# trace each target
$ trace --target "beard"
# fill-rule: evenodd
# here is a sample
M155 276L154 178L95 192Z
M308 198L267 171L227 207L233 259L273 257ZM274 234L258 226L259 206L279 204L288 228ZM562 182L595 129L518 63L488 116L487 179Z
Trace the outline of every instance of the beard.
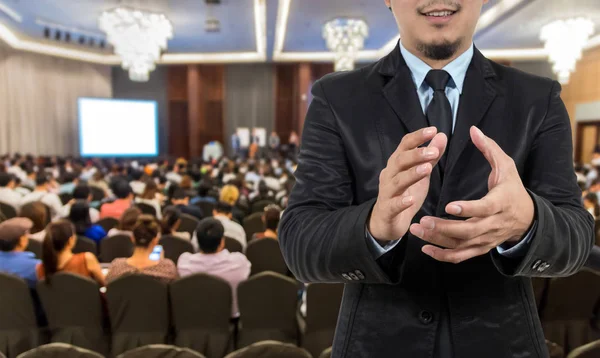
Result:
M430 59L436 61L449 59L454 56L460 47L463 41L462 39L459 39L453 42L445 40L441 43L435 43L429 44L421 42L417 44L417 50Z

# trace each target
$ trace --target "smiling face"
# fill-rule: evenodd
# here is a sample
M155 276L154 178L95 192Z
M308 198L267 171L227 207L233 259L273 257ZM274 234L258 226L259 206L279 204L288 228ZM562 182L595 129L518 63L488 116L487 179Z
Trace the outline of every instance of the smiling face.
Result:
M385 0L386 6L391 7L399 27L403 45L412 52L416 52L431 60L438 61L449 60L463 52L470 46L476 26L483 4L489 0Z

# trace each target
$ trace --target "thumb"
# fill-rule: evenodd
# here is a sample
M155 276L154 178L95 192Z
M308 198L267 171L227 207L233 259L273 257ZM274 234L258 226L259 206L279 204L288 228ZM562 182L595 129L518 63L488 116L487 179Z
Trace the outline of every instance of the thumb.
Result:
M501 159L506 155L497 143L492 139L486 136L478 127L472 126L470 129L470 135L473 143L484 156L489 163L493 169L498 169L502 161Z

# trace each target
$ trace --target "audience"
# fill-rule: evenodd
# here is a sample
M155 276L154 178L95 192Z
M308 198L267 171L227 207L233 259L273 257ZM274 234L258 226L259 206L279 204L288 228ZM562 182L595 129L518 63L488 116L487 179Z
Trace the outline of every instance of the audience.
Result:
M62 179L62 183L59 188L59 194L63 194L64 193L69 194L73 194L74 189L78 185L79 181L79 177L77 173L71 172L65 172L63 175Z
M171 197L171 204L183 213L193 216L199 220L203 219L203 214L202 210L198 207L194 205L190 205L190 199L183 189L179 188L175 188Z
M265 225L266 230L261 233L257 233L253 235L253 240L266 238L278 240L277 232L281 214L281 211L279 207L275 205L270 205L266 207L262 217L262 220Z
M102 171L98 170L93 174L92 179L88 180L88 185L102 189L105 193L107 195L110 190L108 184L104 179L105 175Z
M584 203L584 206L593 217L594 215L594 219L599 219L600 217L600 208L598 195L595 193L589 193L585 195L583 203Z
M29 231L29 238L37 241L42 242L46 235L45 228L49 221L48 214L48 208L41 202L38 201L34 202L28 203L22 206L19 213L19 217L27 218L32 221L33 225Z
M116 218L120 218L125 211L132 206L134 196L131 188L128 182L124 180L117 180L113 186L113 191L117 198L114 202L110 203L106 203L101 206L100 213L101 218L111 217Z
M211 183L205 180L202 180L199 185L197 190L198 194L198 196L197 196L190 201L191 204L195 204L201 202L217 203L217 199L209 195L210 192L212 188Z
M55 193L50 192L51 188L51 181L47 175L41 173L37 175L35 180L36 186L34 190L30 193L24 196L21 201L21 206L31 202L41 201L44 204L50 208L51 218L55 219L60 217L62 210L63 205L59 197Z
M70 210L69 219L75 228L76 235L83 236L93 240L98 243L107 236L107 234L102 226L92 223L90 216L90 208L86 201L79 201L72 205Z
M133 179L130 183L131 188L134 194L138 195L142 195L144 192L146 185L146 184L142 179L145 173L139 170L134 170L131 175L132 179Z
M78 184L73 191L73 200L63 206L62 215L60 215L64 218L68 217L70 213L72 204L76 202L85 202L89 205L92 201L92 195L91 190L89 186L85 184ZM91 222L94 223L98 222L100 218L100 214L98 210L89 206L89 214Z
M34 224L28 218L13 218L0 223L0 272L9 273L24 279L30 288L34 288L37 282L36 267L41 261L36 259L34 253L25 251L28 246L29 240L28 233Z
M129 258L120 258L116 259L112 262L110 270L107 276L107 281L112 281L117 278L127 274L141 274L151 276L164 283L169 283L178 278L178 273L175 264L170 260L162 257L157 261L151 259L150 255L153 251L154 247L158 244L159 238L160 228L158 223L154 217L149 215L141 215L138 219L133 230L133 241L135 245L135 249L133 255Z
M164 236L169 235L173 236L190 241L191 237L189 232L179 232L177 231L181 223L181 212L175 207L170 207L165 209L161 223L161 235Z
M201 252L195 254L185 253L180 256L177 267L180 276L183 277L199 273L203 273L215 276L223 279L229 283L232 289L233 298L232 311L232 317L237 317L239 314L237 303L237 287L239 283L247 279L250 273L251 264L244 254L240 253L232 253L225 249L224 228L218 219L208 218L201 221L198 225L194 234Z
M22 195L15 191L16 184L14 176L8 173L0 172L0 202L10 205L17 210L19 209L22 199Z
M77 237L73 226L69 221L63 220L59 220L48 225L46 229L46 236L43 243L42 263L37 266L37 276L39 280L46 279L46 281L51 282L51 278L55 273L66 272L76 274L93 279L101 286L105 286L105 279L98 261L95 255L89 252L76 254L73 254L72 250L76 243Z
M133 236L133 229L135 226L139 217L142 213L139 208L135 207L131 207L124 212L120 218L119 223L117 227L110 230L109 231L107 236L124 235Z
M156 213L156 217L160 220L162 219L161 208L162 200L162 196L159 192L157 184L152 180L148 180L145 185L143 193L138 197L135 200L136 203L141 203L146 204L151 206L155 209Z
M227 203L219 202L216 206L212 213L214 218L220 221L224 228L224 236L237 240L242 246L245 250L247 244L246 235L245 231L241 225L231 220L232 218L232 206Z

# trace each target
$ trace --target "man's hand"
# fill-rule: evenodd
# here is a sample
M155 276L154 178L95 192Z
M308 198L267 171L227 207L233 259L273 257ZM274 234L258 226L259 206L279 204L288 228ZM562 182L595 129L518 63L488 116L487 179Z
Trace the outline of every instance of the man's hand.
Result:
M410 230L412 234L434 245L426 245L421 249L424 253L439 261L458 263L487 253L491 250L506 242L514 244L524 237L533 222L534 216L534 205L521 180L513 160L490 138L486 136L476 127L472 127L470 133L473 143L483 154L490 164L492 169L488 181L489 193L480 200L470 201L460 201L449 203L446 207L446 213L459 217L470 218L465 221L448 220L432 217L423 217L419 224L411 225Z
M388 160L386 168L381 172L379 180L379 191L377 200L370 217L368 225L369 232L375 239L385 241L397 240L405 235L415 214L419 211L428 193L432 169L446 149L447 139L444 133L437 134L436 127L430 127L405 135L398 147ZM419 148L422 144L431 141L427 147Z

